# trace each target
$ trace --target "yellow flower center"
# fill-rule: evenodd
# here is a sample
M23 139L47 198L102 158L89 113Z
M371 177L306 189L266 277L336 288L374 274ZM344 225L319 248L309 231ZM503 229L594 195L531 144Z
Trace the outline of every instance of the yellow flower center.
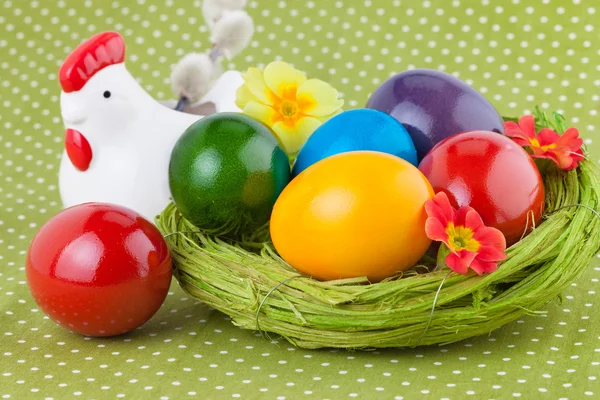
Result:
M538 139L536 138L532 138L531 140L530 138L530 143L535 147L542 149L543 151L547 151L547 150L556 148L558 146L554 143L553 143L549 145L541 146Z
M285 100L281 102L280 110L281 114L285 117L288 118L292 118L296 116L298 114L299 110L298 104L295 101Z
M480 247L480 243L473 238L474 232L469 228L462 226L457 226L455 227L453 223L449 223L446 232L448 235L448 240L449 246L452 250L457 251L466 250L470 252L477 252Z
M297 96L298 85L292 84L288 84L281 87L279 91L281 95L281 98L271 92L269 96L272 106L276 113L273 118L273 123L281 121L287 126L291 128L295 126L298 121L305 116L304 110L313 105L313 99Z

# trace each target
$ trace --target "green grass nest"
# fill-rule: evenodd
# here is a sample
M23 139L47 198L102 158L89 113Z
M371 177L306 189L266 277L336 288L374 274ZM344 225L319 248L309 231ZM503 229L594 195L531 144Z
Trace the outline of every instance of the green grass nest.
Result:
M507 250L507 258L494 273L485 276L448 274L448 270L428 272L427 260L406 273L372 285L364 278L323 282L301 275L279 258L270 243L257 241L256 237L266 237L266 228L245 243L229 242L216 236L197 232L197 228L184 219L172 203L157 219L157 226L165 234L174 260L174 274L182 288L194 298L230 316L234 324L242 328L277 334L297 346L310 349L325 347L354 349L416 346L449 343L485 334L526 314L539 314L542 307L560 296L561 292L582 274L598 250L600 238L600 216L594 211L600 208L600 180L595 166L589 161L583 161L576 170L565 172L552 166L545 172L546 210L543 222L530 234Z

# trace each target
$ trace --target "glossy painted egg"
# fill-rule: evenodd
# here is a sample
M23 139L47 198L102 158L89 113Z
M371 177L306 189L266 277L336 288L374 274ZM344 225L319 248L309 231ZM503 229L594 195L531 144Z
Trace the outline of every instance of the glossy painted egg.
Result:
M218 113L201 119L190 126L179 139L172 152L169 168L169 180L172 196L177 207L183 216L199 228L219 234L236 237L243 234L252 232L269 221L272 208L278 196L290 179L290 164L286 153L280 148L274 135L264 124L245 115L234 113Z
M420 161L435 144L452 135L463 132L479 130L503 132L503 120L490 102L482 95L468 84L453 76L439 71L424 69L416 69L403 72L388 79L373 93L368 102L367 107L385 112L391 115L404 125L411 136L416 147Z
M523 148L505 136L492 132L476 131L455 135L439 143L431 151L420 163L419 168L430 182L436 192L445 191L454 206L470 206L479 212L485 224L499 229L505 236L508 245L514 244L535 225L539 225L544 209L544 188L542 178L533 160Z
M273 210L270 227L271 235L275 248L286 262L299 271L318 279L325 280L366 276L374 283L411 267L424 255L431 243L425 233L426 214L424 208L425 202L433 197L433 190L421 172L409 162L385 153L368 151L358 151L339 154L321 160L297 176L284 190L277 201Z
M292 173L294 177L313 164L327 157L340 153L352 151L367 150L385 152L399 157L416 166L418 165L416 150L411 138L405 128L396 120L388 114L376 110L366 109L357 109L344 112L327 121L312 134L303 146L297 156Z
M86 203L63 210L44 224L34 237L28 251L25 271L29 288L36 303L49 318L70 331L92 336L115 336L131 331L148 321L159 309L167 295L172 278L172 261L167 244L159 230L150 222L134 211L121 206L99 203Z

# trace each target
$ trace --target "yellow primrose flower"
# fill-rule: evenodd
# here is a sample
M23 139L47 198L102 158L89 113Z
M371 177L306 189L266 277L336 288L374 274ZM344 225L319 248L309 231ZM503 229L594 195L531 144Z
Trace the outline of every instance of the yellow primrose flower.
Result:
M250 68L242 76L245 82L237 91L236 105L246 114L262 122L271 127L288 153L292 154L297 152L312 133L325 121L341 111L343 100L338 99L338 92L327 83L317 79L309 79L301 72L284 62L277 61L268 64L264 70L257 68Z

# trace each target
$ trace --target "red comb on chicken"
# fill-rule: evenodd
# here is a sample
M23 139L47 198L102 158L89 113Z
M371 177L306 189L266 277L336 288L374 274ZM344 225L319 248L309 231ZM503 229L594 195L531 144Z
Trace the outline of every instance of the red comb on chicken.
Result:
M65 60L59 70L59 78L62 89L66 93L72 92L80 90L93 75L107 66L122 63L125 56L125 45L122 36L116 32L109 31L97 34L78 46Z

